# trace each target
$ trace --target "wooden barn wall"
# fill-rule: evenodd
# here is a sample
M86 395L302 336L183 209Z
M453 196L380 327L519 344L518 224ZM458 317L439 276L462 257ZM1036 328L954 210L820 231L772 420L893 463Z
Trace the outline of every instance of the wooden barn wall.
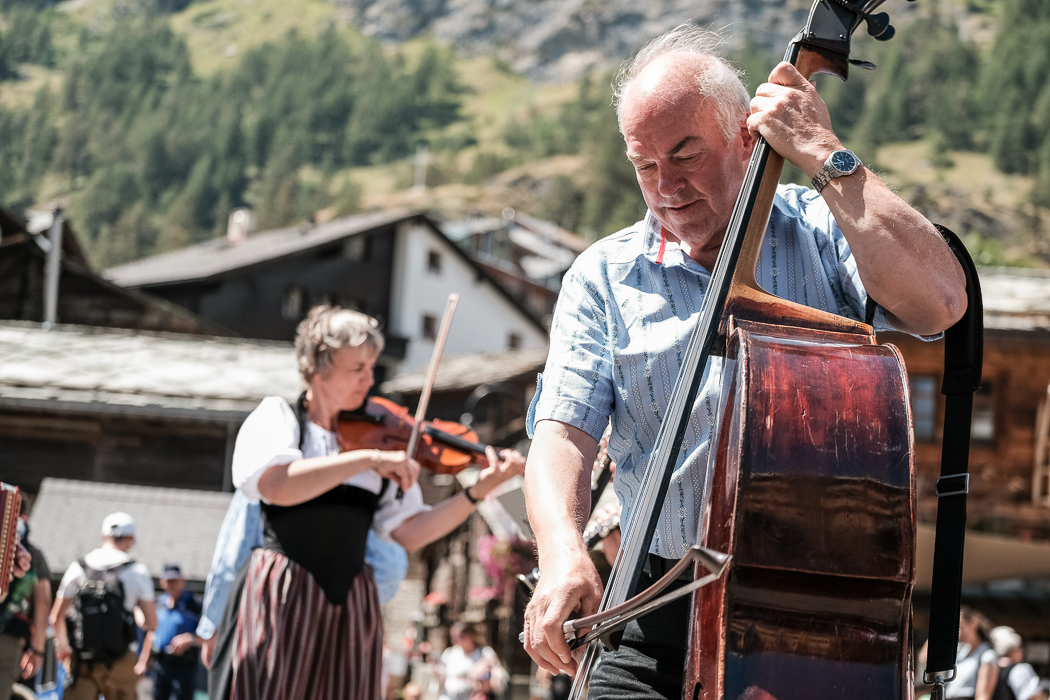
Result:
M1016 535L1050 539L1050 509L1032 506L1030 502L1036 409L1050 382L1050 332L1010 332L990 330L985 333L983 380L991 384L990 402L994 417L994 439L990 442L972 441L970 456L971 491L968 506L969 525ZM937 403L934 440L915 443L920 518L931 521L936 513L935 483L940 471L944 402L940 387L943 371L943 341L926 343L912 337L887 333L880 341L893 343L901 349L910 377L922 375L935 377Z
M222 491L227 448L227 425L222 423L149 419L140 417L82 414L65 414L3 410L0 414L0 480L18 485L31 493L37 492L43 479L49 477L141 485Z

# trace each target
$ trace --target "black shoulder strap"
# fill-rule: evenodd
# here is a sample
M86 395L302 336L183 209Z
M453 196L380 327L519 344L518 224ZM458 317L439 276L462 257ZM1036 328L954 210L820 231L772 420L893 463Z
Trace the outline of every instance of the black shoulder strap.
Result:
M301 452L305 442L307 417L306 398L306 391L301 393L293 407L298 423L300 436L298 448Z
M944 684L955 678L958 641L968 485L968 463L973 395L980 386L983 360L983 307L979 281L974 263L959 238L945 227L936 226L961 264L966 277L968 308L962 319L946 331L944 339L945 355L944 378L941 391L946 396L941 468L941 475L937 482L938 507L931 593L930 632L924 682L934 685L932 700L941 700L944 696Z

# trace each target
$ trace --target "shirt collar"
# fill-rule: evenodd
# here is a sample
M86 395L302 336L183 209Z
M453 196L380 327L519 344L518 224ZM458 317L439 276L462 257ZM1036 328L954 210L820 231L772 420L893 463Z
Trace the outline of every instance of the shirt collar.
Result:
M643 255L651 264L669 267L680 266L698 275L709 277L711 272L683 252L678 242L668 240L663 232L663 227L649 209L642 223L643 229Z

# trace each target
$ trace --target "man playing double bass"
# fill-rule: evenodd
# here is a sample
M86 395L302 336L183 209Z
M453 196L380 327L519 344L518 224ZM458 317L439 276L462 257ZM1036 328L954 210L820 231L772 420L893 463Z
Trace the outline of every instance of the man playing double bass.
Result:
M779 186L762 249L757 277L761 286L777 296L862 321L868 293L879 302L874 327L924 335L936 335L960 319L967 306L963 271L935 228L862 165L834 135L826 107L812 85L789 63L780 63L751 100L736 71L717 53L720 37L684 24L651 42L619 73L616 102L619 124L649 212L642 221L591 246L566 274L551 330L551 350L529 417L534 436L526 471L527 510L537 538L541 576L525 615L525 648L540 667L553 673L578 670L561 630L564 620L597 611L603 588L578 534L588 511L590 466L607 419L613 421L609 450L618 467L615 485L626 523L711 275L757 135L811 178L819 191L793 185ZM706 367L638 590L648 587L696 542L698 521L706 503L706 472L721 383L722 358L713 357ZM627 625L618 651L605 653L590 682L590 697L680 698L690 609L687 597Z

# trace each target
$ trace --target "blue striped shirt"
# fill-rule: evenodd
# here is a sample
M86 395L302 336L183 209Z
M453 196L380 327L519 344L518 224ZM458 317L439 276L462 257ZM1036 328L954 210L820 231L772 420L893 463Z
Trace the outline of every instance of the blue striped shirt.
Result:
M661 226L649 212L644 220L594 244L577 259L565 276L552 323L550 353L527 419L530 436L537 420L551 419L576 427L599 439L611 417L612 427L609 451L616 464L615 491L623 507L622 520L630 519L634 500L703 299L712 275L674 244L667 242L662 264L657 262L661 241ZM793 185L779 186L757 269L759 284L774 295L857 320L864 319L866 296L851 251L829 208L815 191ZM721 385L722 358L711 357L687 428L683 449L671 481L651 550L662 557L680 558L697 539L698 519L704 508L709 446L714 428ZM890 329L880 308L875 315L875 329Z

